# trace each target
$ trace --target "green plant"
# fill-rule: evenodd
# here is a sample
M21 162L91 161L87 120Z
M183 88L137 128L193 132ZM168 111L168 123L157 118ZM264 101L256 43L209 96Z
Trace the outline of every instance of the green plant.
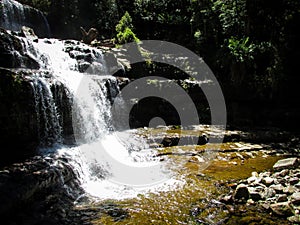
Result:
M122 17L118 24L116 26L116 31L117 33L115 41L118 44L123 44L131 42L139 42L139 40L133 31L132 32L133 28L132 19L128 12L126 10L126 12Z
M239 39L235 37L231 37L228 41L228 49L230 50L230 54L234 56L236 60L240 62L245 62L243 61L251 59L250 60L254 59L253 54L255 49L255 45L251 43L249 43L249 37Z

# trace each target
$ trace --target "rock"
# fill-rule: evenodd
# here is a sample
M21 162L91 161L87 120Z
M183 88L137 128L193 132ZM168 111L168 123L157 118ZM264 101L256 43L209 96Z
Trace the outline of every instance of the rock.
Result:
M262 199L262 195L258 192L253 191L253 192L248 193L250 194L250 198L255 201L258 201Z
M288 169L286 168L290 169L295 168L298 164L298 159L296 158L286 158L288 159L283 159L278 161L273 165L273 169L278 171L284 169Z
M46 18L42 12L34 8L27 5L23 5L16 1L2 1L0 9L2 14L3 12L4 18L1 14L0 26L7 30L18 31L25 25L32 28L36 31L37 35L43 37L50 37L50 28L48 22Z
M251 173L251 176L254 177L259 177L259 174L255 171Z
M275 178L276 177L280 176L281 177L286 177L284 176L288 175L289 171L288 169L284 169L279 172L274 173Z
M292 194L291 198L291 202L295 205L299 205L300 203L300 192L296 192Z
M279 203L275 203L270 205L270 207L275 214L281 216L292 216L293 214L292 208L290 207L289 202L281 202Z
M32 47L32 42L25 39L25 40L20 39L20 38L9 33L5 30L1 28L0 29L0 67L9 68L20 68L33 69L37 69L41 68L37 60L28 52L28 48Z
M262 203L261 205L263 208L264 209L268 211L270 208L270 204L268 203Z
M289 183L292 185L297 184L299 182L299 178L297 177L292 177L294 178L290 178Z
M274 190L271 188L266 188L264 192L263 193L263 197L264 199L268 199L274 197L276 193L275 190Z
M294 194L292 193L296 192L297 189L293 186L288 186L283 189L283 193L290 194Z
M22 26L21 32L23 33L26 38L35 42L38 42L38 38L35 33L33 29L25 26Z
M263 184L268 185L266 186L270 186L272 183L273 185L274 179L270 177L266 177L262 179Z
M263 172L259 174L259 177L263 178L268 177L272 176L271 175L271 172Z
M300 182L299 182L293 186L297 187L296 188L300 189Z
M284 202L288 201L287 195L285 194L280 194L279 196L278 194L277 202Z
M284 188L282 184L279 184L275 185L271 185L270 188L274 189L277 194L279 194L283 193L283 190Z
M233 202L233 200L232 195L227 195L225 196L224 196L219 200L223 203L228 204Z
M247 179L248 184L253 183L258 180L258 177L254 176L252 176Z
M233 195L235 200L240 200L245 201L249 199L249 193L248 186L244 184L239 184L236 189L234 193L234 195Z
M291 223L295 224L299 224L300 222L300 216L298 215L294 215L296 216L292 216L287 218Z
M250 198L250 199L247 200L247 205L255 205L255 201L254 200Z

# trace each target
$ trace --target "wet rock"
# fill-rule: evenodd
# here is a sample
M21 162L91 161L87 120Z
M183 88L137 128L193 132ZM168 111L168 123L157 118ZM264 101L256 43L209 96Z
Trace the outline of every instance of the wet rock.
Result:
M298 164L298 159L296 158L286 158L288 159L283 159L276 162L273 167L274 170L280 170L289 168L290 169L295 168Z
M233 199L232 195L228 195L221 197L220 201L226 204L228 204L233 203Z
M263 184L267 185L268 186L269 186L274 183L274 179L270 177L266 177L262 179Z
M297 187L296 188L300 189L300 182L299 182L293 186Z
M263 198L265 199L269 199L275 196L276 193L274 189L270 188L266 188L264 192L263 193Z
M283 193L289 194L293 194L297 189L293 186L289 186L291 185L288 186L283 189Z
M293 213L292 209L289 204L289 202L282 202L278 203L275 203L270 205L270 207L275 214L281 216L289 216L293 215Z
M239 184L236 189L233 196L235 200L241 201L245 201L249 199L249 193L248 186L244 184Z
M277 202L284 202L288 201L287 195L285 194L281 194L277 196Z
M35 154L39 143L38 130L38 123L36 113L34 98L34 94L30 83L23 74L15 72L9 69L0 69L0 138L2 146L9 146L9 150L5 151L0 158L0 166L9 164L26 158Z
M289 183L292 185L297 184L299 182L299 178L297 177L292 177L294 178L290 178Z
M258 201L262 199L262 197L261 193L253 191L248 194L250 194L250 198L255 201Z
M300 216L298 215L294 216L292 216L287 218L291 223L295 224L299 224L300 222Z
M38 69L40 68L39 64L36 59L32 57L32 56L29 52L28 54L27 48L28 48L32 47L32 43L29 41L25 39L20 39L20 38L9 33L5 30L1 28L0 29L0 67L9 68L19 68L34 69Z
M31 28L24 26L22 26L21 32L23 33L26 38L35 42L38 42L38 38L35 34L34 30Z
M32 28L36 31L37 35L43 37L50 37L50 28L48 22L46 18L42 12L34 8L27 5L24 5L16 1L2 1L0 9L1 10L0 19L0 26L8 30L12 30L18 32L24 25ZM3 12L3 17L2 15Z
M277 172L273 175L277 176L286 177L284 176L288 175L289 171L288 169L284 169L279 172Z
M291 202L295 205L300 205L300 192L296 192L292 194L291 198Z
M275 190L276 193L279 194L283 193L284 186L282 184L278 184L276 185L272 185L269 187L273 189L274 190Z

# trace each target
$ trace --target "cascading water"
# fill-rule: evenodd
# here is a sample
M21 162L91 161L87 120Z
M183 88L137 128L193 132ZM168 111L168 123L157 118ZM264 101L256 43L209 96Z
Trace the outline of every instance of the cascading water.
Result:
M48 23L45 17L42 12L29 6L23 5L16 1L12 0L2 0L0 10L1 13L0 18L0 27L9 30L17 31L21 30L22 26L26 26L31 28L35 31L38 36L45 37L50 37L50 28Z
M31 84L34 91L34 94L38 124L39 138L41 140L41 144L46 145L50 145L54 143L61 143L61 138L62 128L59 122L59 116L50 87L44 79L40 77L36 77Z
M81 185L88 195L99 198L123 198L132 197L150 190L154 191L157 186L141 187L141 184L151 184L169 178L169 174L163 170L159 162L153 158L153 152L148 147L145 140L137 137L130 131L122 132L114 131L112 125L111 104L119 91L116 78L107 74L106 64L102 52L75 41L62 41L54 39L40 39L36 43L21 37L24 50L41 65L39 71L45 71L45 76L36 76L31 77L35 100L37 117L39 121L40 139L44 148L41 149L42 154L57 158L58 156L68 160L75 173ZM63 129L60 120L60 116L51 88L55 83L61 83L67 88L72 106L72 113L73 127L76 145L70 146L63 145L62 136ZM89 66L84 73L80 72L80 64L87 64L81 60L84 56L79 52L87 52ZM55 143L53 147L48 147L51 143ZM47 77L47 73L52 75ZM165 188L169 186L163 184Z

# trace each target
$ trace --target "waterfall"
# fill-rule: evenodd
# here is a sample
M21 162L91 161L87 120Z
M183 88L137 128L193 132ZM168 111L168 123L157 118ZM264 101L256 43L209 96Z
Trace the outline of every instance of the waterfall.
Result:
M22 4L16 1L12 0L2 0L0 10L1 14L0 19L0 26L8 30L17 31L21 30L22 26L26 26L32 28L38 36L43 37L50 37L50 28L47 20L41 11L38 10L26 5L22 5Z
M111 109L112 102L116 100L122 105L122 100L116 97L120 91L115 77L108 75L103 53L99 50L76 41L63 41L55 39L39 39L37 43L24 38L20 38L24 52L39 63L39 71L44 75L30 76L31 83L35 99L36 111L39 125L41 145L40 151L43 155L56 158L60 157L66 159L73 169L82 188L86 191L86 195L98 198L120 198L134 197L138 194L158 188L155 184L141 188L141 185L154 183L169 178L169 174L163 169L159 160L153 157L154 153L149 147L145 140L130 131L118 131L113 128ZM61 115L52 88L58 83L62 84L67 90L72 108L72 123L76 144L71 146L64 145L62 139L63 127ZM85 65L86 69L82 71L82 65Z
M37 115L38 132L40 141L42 146L48 146L54 143L61 143L62 139L61 135L62 131L62 128L59 122L59 116L50 87L46 81L40 77L36 77L31 84L34 92L35 104L36 111Z

